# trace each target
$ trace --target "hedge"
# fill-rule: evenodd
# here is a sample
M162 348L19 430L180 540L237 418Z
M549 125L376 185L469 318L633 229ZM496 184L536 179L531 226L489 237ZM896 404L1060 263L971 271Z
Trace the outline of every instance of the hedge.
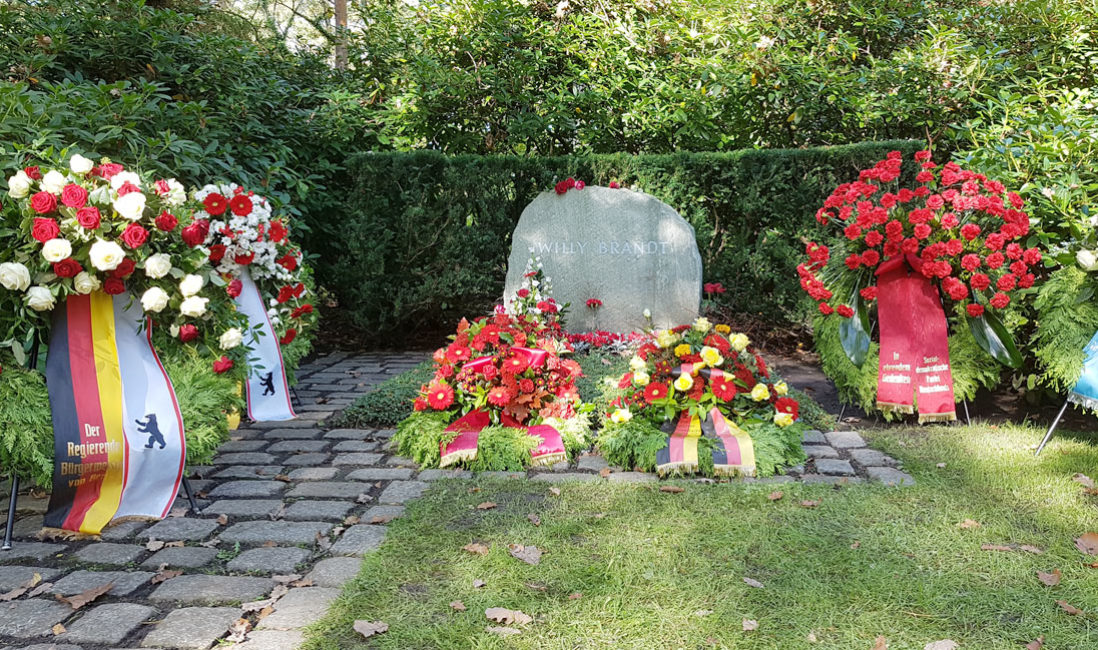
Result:
M450 329L458 318L485 312L502 293L512 232L524 207L560 180L569 176L602 186L613 181L648 192L674 207L695 228L707 282L722 282L728 291L722 298L725 306L780 324L804 318L805 313L795 267L803 252L803 238L819 236L813 215L829 192L839 183L856 180L858 172L896 149L910 153L922 146L916 141L886 141L796 150L745 150L727 153L686 153L663 155L579 155L563 157L447 156L437 152L365 153L349 157L346 214L313 219L307 249L317 254L321 282L335 293L351 322L381 343L403 342L427 331Z

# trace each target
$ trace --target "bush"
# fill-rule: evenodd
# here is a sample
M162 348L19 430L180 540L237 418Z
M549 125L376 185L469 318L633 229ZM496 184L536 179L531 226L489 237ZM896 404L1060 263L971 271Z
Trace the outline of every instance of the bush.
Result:
M707 280L723 282L729 291L723 297L730 307L781 324L804 316L795 265L803 251L802 237L818 235L814 214L834 185L856 178L858 170L879 160L892 148L913 153L920 145L912 141L891 141L828 148L663 155L581 155L566 157L446 156L436 152L362 154L347 161L351 177L350 214L345 221L313 220L310 249L319 255L319 277L337 296L354 323L380 341L398 341L425 329L447 329L463 315L484 313L502 294L510 236L525 205L568 175L602 186L613 180L644 190L674 207L695 229Z
M413 413L412 402L418 395L421 387L434 376L435 362L428 360L407 371L380 384L374 390L360 398L351 406L344 410L336 422L337 426L352 428L371 427L390 428L395 426Z

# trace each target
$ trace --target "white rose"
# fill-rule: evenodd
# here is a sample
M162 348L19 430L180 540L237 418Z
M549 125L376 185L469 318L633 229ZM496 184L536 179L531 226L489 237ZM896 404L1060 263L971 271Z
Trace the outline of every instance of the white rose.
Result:
M206 306L209 299L197 296L191 296L182 302L179 309L181 314L190 317L200 317L204 315L206 311Z
M14 291L26 291L30 284L31 279L27 267L20 263L8 262L0 263L0 285L9 290Z
M158 287L151 287L144 292L141 297L141 303L144 311L157 313L163 310L167 306L169 299L168 294Z
M71 243L64 239L56 238L47 241L43 244L42 255L47 261L52 263L59 262L71 256L72 252L72 248Z
M100 271L109 271L113 270L119 266L125 258L125 252L117 243L106 241L99 239L91 247L89 251L89 256L93 266Z
M198 293L203 287L205 283L202 276L192 274L188 274L180 281L179 286L181 292L184 297L191 297Z
M1090 272L1098 269L1098 257L1094 251L1082 250L1077 252L1076 257L1077 264L1085 271Z
M28 307L35 311L46 311L52 309L55 304L55 300L49 289L43 286L36 286L30 288L27 292L25 299Z
M180 330L179 326L173 323L170 327L170 334L173 339L178 338Z
M74 154L70 159L70 169L73 173L80 174L85 174L91 170L94 166L93 161L79 154Z
M113 190L117 191L127 182L139 188L141 187L141 179L136 173L123 171L116 174L110 179L110 185Z
M186 201L186 192L183 185L173 178L168 180L169 191L164 200L171 206L176 207L183 205Z
M113 202L113 207L122 217L132 221L140 219L145 208L146 202L146 198L141 192L132 192L120 197Z
M172 267L171 259L169 255L165 253L159 253L151 256L145 261L145 273L149 278L156 279L162 278L169 273Z
M99 289L101 285L98 279L94 276L85 271L81 271L73 280L75 290L80 294L89 294L93 291Z
M15 199L25 198L29 194L33 181L24 171L20 171L8 179L8 192L11 197Z
M54 169L45 174L41 181L41 189L52 194L59 195L66 184L67 180L64 175Z
M239 328L231 328L222 334L219 339L219 345L224 350L229 350L234 348L241 344L243 336Z

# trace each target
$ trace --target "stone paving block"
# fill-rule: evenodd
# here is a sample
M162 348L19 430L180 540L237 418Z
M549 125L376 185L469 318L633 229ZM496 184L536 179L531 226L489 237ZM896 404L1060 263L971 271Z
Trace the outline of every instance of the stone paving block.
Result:
M298 481L319 481L330 480L336 477L339 472L337 468L317 467L302 467L289 472L288 476L291 480Z
M199 541L203 540L216 530L219 524L213 519L203 519L188 517L178 517L162 520L139 534L139 539L155 539L167 541Z
M139 531L149 525L150 522L133 520L119 523L103 530L101 534L101 539L105 541L117 541L127 539L131 537Z
M383 456L381 453L338 453L333 461L333 465L364 465L362 466L374 465L380 462Z
M77 551L75 555L80 561L93 564L124 565L134 561L146 551L142 546L126 544L108 543L94 543L83 547Z
M813 474L807 474L801 477L802 482L806 484L818 484L841 485L857 484L863 482L863 479L855 476L837 476Z
M156 614L156 610L151 607L134 603L111 603L97 606L85 612L82 617L67 626L67 631L56 638L60 641L70 641L78 643L99 644L119 644L132 632Z
M141 647L148 648L169 648L183 650L205 650L227 633L229 625L240 616L241 610L233 607L189 607L172 611L142 640Z
M834 447L844 449L862 447L866 446L864 439L857 433L853 431L834 431L826 434L827 441Z
M20 648L16 648L12 646L5 647L4 650L84 650L79 646L66 643L62 644L56 643L40 643Z
M571 466L568 460L564 460L553 464L549 467L552 471L557 472L567 471Z
M833 475L850 476L854 475L854 470L849 461L833 459L816 459L815 464L816 468L819 473L827 475Z
M362 561L356 557L332 557L320 560L304 578L311 580L313 585L319 587L340 587L358 574Z
M370 452L374 451L379 447L378 443L372 441L368 442L359 440L343 440L335 445L332 450L335 452Z
M286 496L290 497L317 498L356 498L361 494L369 491L370 486L354 482L329 482L320 481L316 482L307 482L296 485Z
M21 586L31 580L35 574L39 575L41 581L46 582L50 581L61 573L60 569L53 568L15 565L0 566L0 592L8 592Z
M287 507L283 514L283 519L289 521L304 521L329 520L342 521L356 504L348 501L334 501L300 500Z
M658 482L658 477L654 474L630 471L628 472L613 472L606 478L611 482L639 483L652 482Z
M327 464L329 454L323 453L301 453L289 457L284 460L284 464L297 467L302 466L315 466Z
M218 515L223 514L233 517L265 517L278 511L282 507L283 501L276 499L225 499L216 501L203 510L203 515Z
M296 629L308 625L321 618L326 611L330 603L340 595L341 590L333 588L315 587L292 588L288 593L275 603L274 612L263 619L256 625L257 629Z
M13 528L13 536L17 538L36 536L43 526L44 515L29 515L17 519ZM2 522L6 524L6 517Z
M334 429L325 433L324 437L328 439L351 440L363 440L373 438L375 433L374 429Z
M803 440L805 444L827 444L827 440L823 433L817 430L806 430L804 434Z
M247 550L228 562L227 567L230 571L239 572L256 572L270 574L288 574L293 572L299 564L304 563L312 554L307 550L295 547L264 547Z
M304 641L304 632L297 630L255 630L248 634L247 639L244 643L232 646L232 650L297 650Z
M808 457L817 459L822 458L838 458L839 456L838 451L833 447L826 445L809 445L807 444L802 446Z
M276 463L276 458L272 454L263 452L242 452L240 453L232 453L220 454L214 458L213 463L220 465L268 465Z
M371 520L376 517L397 518L403 515L405 511L405 506L393 505L383 506L374 506L370 508L360 517L361 523L368 524L375 523Z
M871 480L894 486L907 486L914 485L916 481L910 474L891 467L868 467L866 471Z
M313 426L315 423L299 423L296 428L283 428L270 430L264 433L264 437L270 439L314 439L320 436L321 431ZM284 425L288 423L281 423Z
M413 477L415 470L404 468L364 468L350 472L346 477L351 480L368 481L403 480L407 480Z
M609 466L608 463L602 456L593 454L586 454L578 458L577 464L577 468L582 470L599 471Z
M267 596L275 586L274 581L267 578L208 575L204 574L177 576L159 584L148 599L155 602L175 602L187 604L228 604L258 600Z
M794 477L786 475L774 475L772 476L758 479L759 483L771 484L784 483L793 483L797 481Z
M569 472L555 473L546 472L538 474L529 477L530 480L534 481L554 483L575 482L592 482L601 480L601 477L596 474L578 473L567 473Z
M20 541L14 544L11 550L1 552L4 554L0 558L6 561L25 559L32 560L42 560L62 553L67 547L62 544L35 542L28 542Z
M420 497L428 488L430 484L420 481L394 481L385 488L378 499L378 503L382 504L397 505L403 504L408 501Z
M45 513L48 507L48 496L37 498L32 497L28 494L24 493L19 495L16 510L17 513L35 513L40 514ZM7 498L3 498L3 508L0 512L0 516L6 521L7 509ZM8 489L3 492L6 495L10 493L10 484Z
M114 586L106 595L119 597L128 595L149 581L155 574L150 572L140 571L125 572L121 571L94 571L80 570L72 573L55 582L50 593L69 596L113 582Z
M892 466L896 465L895 459L877 450L866 448L859 448L850 450L850 455L853 460L866 467L873 466Z
M428 469L420 472L416 479L423 481L432 481L449 478L467 479L472 477L472 472L466 470L452 469Z
M527 476L525 472L492 471L483 471L475 473L478 478L507 479L525 479Z
M396 433L396 429L378 429L373 432L373 437L376 439L387 439L392 437Z
M310 452L317 452L324 451L330 442L323 440L295 439L274 442L267 450L271 453L287 453Z
M286 486L285 482L273 480L237 480L223 483L210 492L209 496L213 498L248 498L279 497Z
M294 522L258 520L237 523L232 525L220 534L220 539L231 544L238 542L245 544L263 544L269 542L292 545L297 544L315 544L317 534L327 534L334 526L330 523L313 521L303 522Z
M346 530L330 549L331 555L344 556L361 556L368 552L377 548L383 542L388 529L384 526L361 524L352 526Z
M385 460L385 465L403 467L416 467L416 463L410 458L399 456L392 456Z
M280 465L234 465L225 468L213 476L217 479L247 479L268 478L282 473L284 468Z
M18 600L6 603L0 609L0 635L24 638L29 638L43 636L51 634L51 628L71 615L72 611L70 606L51 600L37 598L26 600Z
M189 547L177 547L165 548L157 552L140 565L157 571L162 564L172 568L199 568L212 563L217 559L218 549L194 546Z
M222 444L218 448L218 453L223 454L241 452L253 452L262 450L268 443L266 440L258 439L245 439L241 440L231 440Z

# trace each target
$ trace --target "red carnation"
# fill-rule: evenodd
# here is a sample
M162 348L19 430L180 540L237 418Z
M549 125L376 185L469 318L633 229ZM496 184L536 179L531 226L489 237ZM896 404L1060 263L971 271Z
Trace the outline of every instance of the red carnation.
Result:
M669 388L667 384L663 382L651 382L646 387L644 393L644 399L650 404L654 403L657 400L663 399L667 397L669 393Z
M286 302L295 297L294 294L293 287L288 285L280 288L278 295L276 299L277 303L281 304Z
M941 227L945 229L951 229L955 227L959 224L959 221L954 213L948 212L941 217L940 222Z
M53 270L56 275L62 278L69 278L74 277L83 270L82 266L74 259L71 257L53 264Z
M54 211L57 206L57 201L55 196L49 192L41 191L34 194L31 198L31 206L36 213L43 214L47 214Z
M967 271L972 272L979 268L982 262L980 257L975 254L967 254L961 259L961 267Z
M255 252L251 252L244 254L236 254L234 257L234 262L239 265L244 266L250 265L253 261L255 256Z
M831 315L834 311L832 307L826 302L822 302L818 304L818 309L821 314L826 316Z
M89 192L79 185L70 183L65 186L62 190L61 197L61 202L65 205L72 208L81 208L86 204Z
M520 392L525 393L531 393L534 391L535 387L534 381L528 378L523 378L519 383L519 388Z
M861 236L861 228L856 224L852 223L845 227L843 232L847 239L853 241L857 239Z
M978 237L981 231L980 225L969 223L961 227L960 231L963 238L967 241L971 241Z
M1034 266L1042 260L1042 254L1037 248L1029 248L1023 252L1022 260L1029 266Z
M997 309L1002 309L1009 305L1011 299L1006 294L999 292L992 297L989 302L991 306Z
M122 293L126 290L124 281L122 279L115 277L111 277L104 280L102 287L104 292L110 295L117 295Z
M454 393L453 388L445 384L436 383L432 383L428 388L427 400L432 409L439 410L444 410L452 405L454 398Z
M986 289L990 286L990 278L986 275L982 273L976 273L971 276L970 282L973 288L979 291L982 291Z
M847 305L843 304L838 307L837 306L836 311L841 317L845 318L849 318L853 316L854 312L852 308Z
M1001 253L997 252L987 256L985 261L988 267L993 270L1002 267L1005 262L1005 256Z
M1010 291L1014 289L1016 284L1016 277L1012 274L1007 273L1001 276L996 283L996 287L1001 291Z
M290 317L295 319L305 314L313 313L313 308L312 304L305 304L292 311Z
M879 245L884 239L881 233L875 230L871 230L866 233L864 240L867 246L871 247L875 247Z
M860 290L860 294L863 299L869 301L875 300L878 296L879 290L877 286L869 286Z
M212 366L214 373L221 374L226 372L233 368L234 364L232 360L228 357L223 355L221 358L213 362Z
M1002 249L1005 243L1005 237L1000 233L990 233L985 239L985 244L987 248L993 251L997 251Z
M211 193L202 201L206 212L213 216L218 216L224 213L228 205L228 203L223 195L216 193Z
M529 296L530 295L530 291L526 288L522 288L517 291L517 297L521 299L521 298L525 298Z
M985 310L983 306L979 304L972 303L972 304L967 305L966 310L969 317L976 318L983 315Z
M197 338L199 334L197 327L192 324L185 324L180 326L178 335L181 342L189 342Z
M162 231L169 232L173 230L178 224L178 219L173 215L165 211L163 211L154 221L157 228Z
M77 210L75 217L80 226L87 230L93 230L98 229L101 223L101 215L97 207L91 206L85 206Z
M298 333L296 329L292 328L288 328L286 332L280 339L280 345L287 345L291 343L296 337Z
M914 227L914 234L916 238L921 240L925 239L929 237L932 231L930 226L924 223L920 223Z
M238 194L228 201L229 208L236 216L246 216L250 214L253 208L253 204L250 198L243 194Z
M221 261L226 253L226 246L221 244L214 244L209 247L209 254L208 258L211 263L216 264Z
M57 238L60 234L60 228L55 220L47 218L36 217L33 222L31 232L32 237L38 242L43 243L52 239Z
M240 279L235 279L226 286L226 292L230 297L235 298L239 297L242 291L242 283Z
M139 248L147 241L148 235L148 231L143 227L136 223L129 223L122 233L120 237L123 243L131 249L135 249Z

